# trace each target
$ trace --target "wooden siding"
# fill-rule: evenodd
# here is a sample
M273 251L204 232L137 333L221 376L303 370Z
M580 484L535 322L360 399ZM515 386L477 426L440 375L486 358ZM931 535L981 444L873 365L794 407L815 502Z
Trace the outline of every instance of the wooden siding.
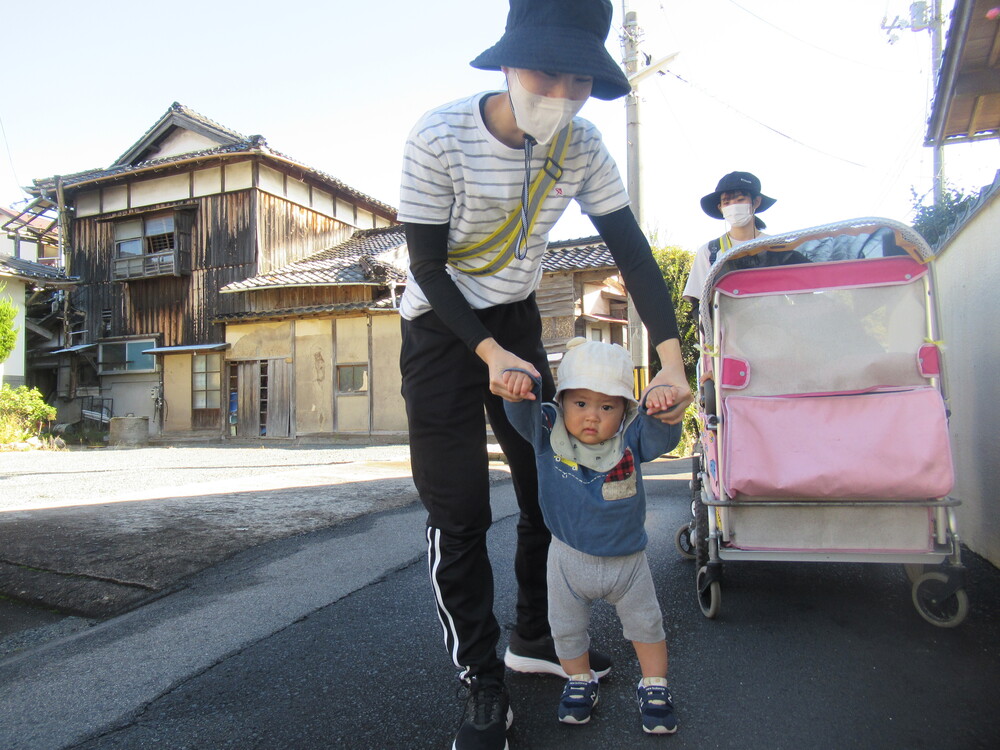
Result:
M259 192L259 202L261 259L257 273L267 273L314 254L319 251L348 241L355 230L353 226L303 207L283 198L264 192Z
M253 311L249 294L220 294L219 290L226 285L256 275L265 265L272 268L300 259L348 238L354 229L342 222L305 209L286 200L252 189L185 200L182 209L175 203L143 207L142 214L157 210L183 210L193 218L190 233L179 234L177 252L190 258L190 274L121 281L111 280L114 255L114 220L106 216L92 216L74 220L71 227L71 262L69 272L85 280L73 294L73 304L84 312L87 341L108 337L161 334L157 344L167 346L214 343L224 339L224 326L210 322L217 316ZM323 301L304 301L289 306L360 300L364 297L341 299L327 291L316 296ZM103 327L103 311L110 311L110 328ZM114 213L114 219L125 218L130 212Z
M378 287L351 285L349 286L327 286L289 287L237 293L246 298L249 311L254 312L266 312L316 306L373 301L376 292L381 291Z

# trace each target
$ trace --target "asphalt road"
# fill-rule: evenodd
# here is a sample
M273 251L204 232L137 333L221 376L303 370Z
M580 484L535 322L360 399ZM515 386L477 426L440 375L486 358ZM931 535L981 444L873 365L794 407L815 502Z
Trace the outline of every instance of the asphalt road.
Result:
M365 516L326 529L252 548L194 576L182 590L82 632L0 661L0 748L99 750L135 748L448 748L463 710L429 596L422 546L422 512L411 506ZM689 515L686 464L659 460L648 469L650 559L665 617L680 730L673 738L643 735L632 699L638 668L611 609L598 606L591 631L597 644L615 659L616 669L602 683L601 702L590 725L563 727L554 718L561 682L551 677L509 676L515 719L509 734L511 750L645 747L766 749L886 748L991 749L1000 746L1000 659L1000 571L968 554L971 611L964 625L944 630L925 623L912 607L905 573L896 565L747 563L727 565L720 618L706 621L696 606L692 566L675 553L672 536ZM489 542L498 582L496 610L502 623L510 620L514 607L512 563L515 516L509 482L495 487L495 519Z

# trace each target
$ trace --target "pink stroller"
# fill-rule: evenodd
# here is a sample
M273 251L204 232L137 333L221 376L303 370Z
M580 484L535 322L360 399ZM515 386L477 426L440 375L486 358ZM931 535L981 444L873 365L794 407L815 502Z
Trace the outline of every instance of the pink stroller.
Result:
M678 530L676 541L681 554L696 560L697 599L705 617L714 618L720 610L723 562L756 560L902 563L912 583L912 601L922 617L936 626L951 627L963 622L969 610L951 492L953 475L945 402L940 389L941 359L936 339L933 296L928 266L932 250L912 228L886 219L858 219L755 240L719 256L707 278L700 311L699 420L702 428L693 477L692 522Z

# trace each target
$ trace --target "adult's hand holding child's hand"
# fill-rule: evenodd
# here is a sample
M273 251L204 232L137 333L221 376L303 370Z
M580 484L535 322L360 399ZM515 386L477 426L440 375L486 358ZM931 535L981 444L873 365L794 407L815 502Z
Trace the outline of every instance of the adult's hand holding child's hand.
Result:
M532 375L536 378L540 378L540 374L532 364L518 357L502 347L492 337L482 341L476 348L476 354L488 365L489 371L490 392L508 401L534 400ZM527 372L517 372L522 369Z

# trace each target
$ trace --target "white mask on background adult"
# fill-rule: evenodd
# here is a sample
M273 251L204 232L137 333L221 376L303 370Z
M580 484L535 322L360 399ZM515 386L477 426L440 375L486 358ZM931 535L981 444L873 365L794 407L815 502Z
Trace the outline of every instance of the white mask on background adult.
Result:
M753 214L751 205L747 203L736 203L727 205L722 207L721 211L725 220L733 227L743 227L751 221Z
M548 97L532 93L521 84L516 71L511 71L507 76L508 88L516 124L518 128L533 137L538 144L546 144L573 119L586 102L586 99L576 100Z

